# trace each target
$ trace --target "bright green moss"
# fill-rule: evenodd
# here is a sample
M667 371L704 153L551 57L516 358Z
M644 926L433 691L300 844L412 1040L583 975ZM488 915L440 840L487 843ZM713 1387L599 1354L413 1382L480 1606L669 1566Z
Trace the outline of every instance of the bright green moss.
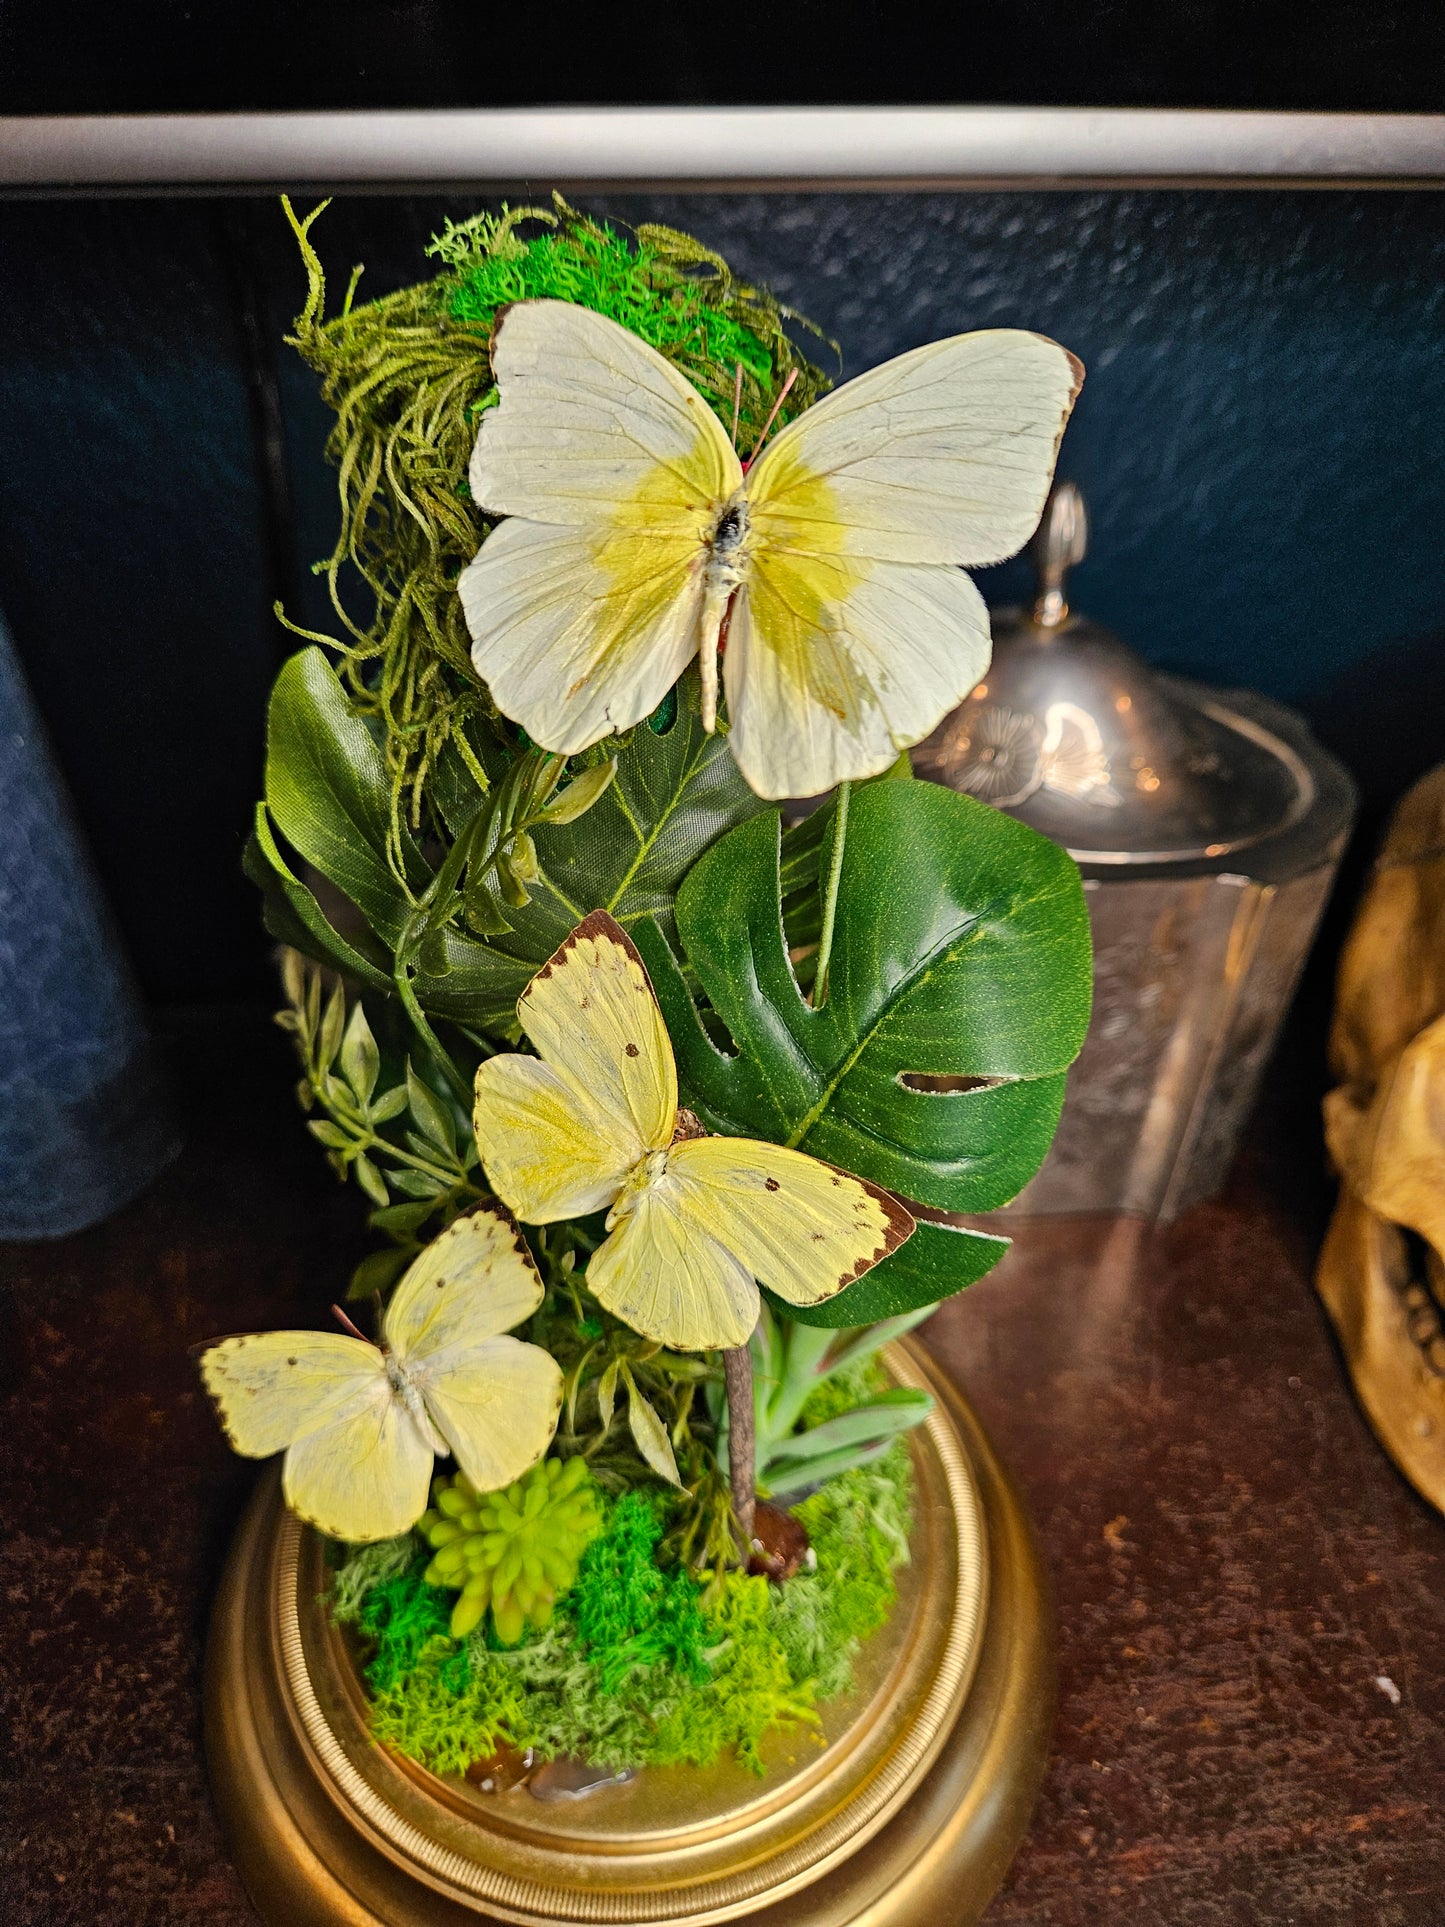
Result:
M609 227L577 224L569 232L543 234L511 253L484 254L462 272L448 305L456 320L489 324L500 307L521 299L555 299L590 308L628 328L677 364L730 421L738 365L759 384L772 381L773 356L758 335L734 315L710 303L708 283L680 272L652 245L631 246Z
M698 1605L698 1587L683 1571L662 1572L653 1556L664 1529L655 1502L637 1492L625 1494L614 1507L605 1535L589 1549L568 1603L568 1617L598 1673L604 1691L616 1690L632 1672L664 1666L692 1684L708 1677L703 1651L710 1639Z
M527 1726L523 1686L498 1655L459 1646L446 1636L427 1642L410 1673L373 1692L370 1721L376 1740L443 1773L461 1773L476 1759L484 1758Z
M843 1475L793 1509L809 1534L817 1560L817 1570L798 1574L775 1595L774 1626L795 1676L812 1678L821 1700L851 1689L854 1657L864 1641L885 1624L897 1597L892 1571L907 1560L912 1517L910 1469L906 1445L900 1440L879 1460Z
M897 1596L892 1573L908 1556L912 1479L907 1447L899 1442L879 1461L839 1476L796 1509L812 1539L818 1567L780 1587L733 1572L706 1589L688 1573L658 1565L662 1501L633 1491L614 1503L547 1627L511 1651L494 1651L480 1630L461 1643L447 1634L447 1595L425 1584L419 1556L400 1574L368 1547L335 1575L333 1600L360 1601L344 1616L377 1643L365 1673L373 1695L373 1730L381 1741L444 1772L456 1772L505 1741L548 1758L571 1753L608 1767L708 1764L729 1749L755 1771L763 1771L762 1742L775 1727L816 1721L816 1705L851 1688L858 1647L885 1622Z

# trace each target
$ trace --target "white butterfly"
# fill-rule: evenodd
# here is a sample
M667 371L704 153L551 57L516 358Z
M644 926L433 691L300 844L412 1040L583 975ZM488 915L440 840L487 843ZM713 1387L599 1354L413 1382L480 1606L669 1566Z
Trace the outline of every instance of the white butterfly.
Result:
M764 798L818 794L841 780L875 775L932 730L984 675L991 654L987 609L960 565L989 565L1014 553L1033 532L1046 497L1062 431L1082 379L1082 366L1055 342L1018 330L993 330L947 338L886 362L805 410L746 471L705 399L654 349L613 321L570 303L526 300L505 311L491 351L501 402L484 416L470 466L470 491L484 511L506 516L459 579L475 664L500 708L544 748L569 755L648 716L694 656L700 656L706 728L714 727L720 647L734 756L751 787Z
M642 958L614 918L600 910L582 921L518 1001L518 1020L540 1055L500 1054L481 1063L476 1080L475 1134L490 1183L525 1221L545 1223L608 1209L607 1237L588 1262L586 1284L618 1318L661 1343L689 1351L744 1345L759 1319L758 1280L792 1304L813 1305L835 1294L899 1246L914 1229L912 1217L887 1191L793 1149L729 1136L709 1136L679 1104L675 1058Z
M199 1367L234 1449L257 1459L285 1450L283 1485L288 1506L327 1535L356 1543L392 1537L408 1529L425 1510L434 1458L449 1453L478 1492L510 1484L543 1456L554 1434L562 1396L562 1370L545 1350L502 1334L535 1312L544 1290L517 1226L493 1210L477 1210L456 1220L426 1248L399 1281L382 1320L382 1346L339 1333L287 1331L226 1338L202 1352Z

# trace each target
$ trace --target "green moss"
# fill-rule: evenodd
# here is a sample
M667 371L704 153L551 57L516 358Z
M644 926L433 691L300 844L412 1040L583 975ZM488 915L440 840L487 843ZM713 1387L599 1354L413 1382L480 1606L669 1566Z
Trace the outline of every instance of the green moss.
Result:
M778 1594L767 1579L730 1573L723 1578L706 1614L708 1631L714 1642L708 1656L712 1676L696 1693L685 1696L658 1718L654 1753L658 1764L708 1764L730 1746L744 1764L760 1774L764 1769L759 1744L774 1726L800 1722L816 1724L814 1681L807 1677L795 1677L773 1620Z
M657 243L630 244L608 226L576 221L566 232L541 235L515 252L484 252L463 269L448 305L454 319L490 326L499 308L519 299L549 298L584 306L624 325L681 367L730 427L737 368L759 388L773 381L773 354L762 338L737 315L708 301L732 283L721 257L706 257L713 270L708 283L681 271ZM751 397L744 425L750 427L761 398Z
M427 1643L410 1673L374 1691L370 1714L373 1734L379 1742L442 1773L459 1773L526 1729L527 1715L523 1686L498 1655L459 1647L445 1636Z
M375 1646L366 1670L366 1679L375 1692L385 1692L409 1676L438 1636L448 1633L449 1601L424 1581L425 1549L409 1534L404 1539L387 1543L406 1554L406 1562L375 1577L375 1566L366 1557L374 1548L362 1548L334 1577L332 1591L332 1612L339 1622L352 1625Z
M817 1572L799 1574L782 1588L734 1572L717 1577L706 1590L691 1574L658 1563L666 1501L633 1491L611 1505L604 1532L586 1550L573 1588L560 1599L550 1624L515 1650L496 1652L479 1631L462 1643L447 1635L437 1590L424 1584L421 1560L367 1583L362 1552L337 1573L334 1598L359 1599L350 1620L377 1642L367 1670L377 1739L444 1772L457 1771L504 1740L546 1758L577 1753L608 1767L708 1764L729 1749L747 1766L762 1772L765 1736L782 1725L815 1723L817 1704L851 1688L858 1647L884 1623L897 1597L892 1572L907 1558L913 1476L906 1447L900 1442L876 1463L841 1475L797 1508L817 1553Z
M698 1589L690 1576L677 1569L664 1573L656 1562L655 1551L664 1529L658 1505L643 1493L624 1494L613 1509L605 1534L588 1549L567 1605L568 1616L606 1692L616 1691L630 1674L664 1666L689 1683L702 1683L708 1670L702 1654L709 1637L698 1604Z
M808 1533L817 1559L816 1570L797 1574L777 1595L774 1624L794 1676L812 1678L821 1700L851 1689L854 1659L863 1642L885 1624L897 1597L892 1571L907 1560L912 1518L912 1485L907 1446L899 1439L881 1459L843 1475L793 1509Z

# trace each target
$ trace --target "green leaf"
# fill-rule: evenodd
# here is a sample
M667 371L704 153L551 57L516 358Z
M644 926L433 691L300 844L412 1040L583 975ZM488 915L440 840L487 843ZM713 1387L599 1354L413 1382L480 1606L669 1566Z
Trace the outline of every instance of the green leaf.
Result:
M416 1073L408 1059L406 1085L410 1111L425 1141L422 1148L435 1147L454 1159L456 1151L456 1132L450 1112Z
M449 1188L444 1182L426 1173L404 1168L393 1171L389 1176L392 1187L407 1197L434 1200Z
M836 1449L865 1447L881 1439L891 1438L921 1423L933 1409L933 1400L926 1392L902 1387L888 1390L834 1418L777 1442L769 1459L769 1469L781 1461L814 1459Z
M408 1109L409 1095L405 1085L398 1085L381 1095L371 1106L368 1115L372 1124L389 1123Z
M390 991L389 958L370 933L355 933L351 939L341 937L328 920L313 893L291 872L274 840L264 802L256 808L255 828L243 851L243 872L263 891L263 920L269 933L283 943L328 965L373 989ZM314 978L311 989L320 990Z
M525 918L518 929L529 937L529 953L544 961L584 915L604 907L628 928L640 918L657 916L670 930L673 901L681 882L698 858L726 831L767 808L747 786L721 736L705 734L695 700L696 670L690 670L682 686L677 720L664 735L641 729L618 755L616 777L579 823L538 826L536 844L546 883L531 907L540 910L545 892L550 888L553 920L545 933Z
M390 1201L387 1185L380 1172L370 1158L363 1154L356 1158L352 1167L356 1180L367 1196L378 1206L385 1207Z
M514 876L524 884L533 885L539 880L540 872L535 844L531 835L525 830L517 833L507 856L507 862Z
M343 1040L346 1018L346 1001L344 989L337 984L330 994L321 1023L318 1041L318 1061L323 1070L329 1068L335 1061Z
M1066 853L1027 827L973 800L925 782L881 782L854 793L843 854L828 1002L815 1011L803 997L788 958L781 918L780 818L775 811L734 828L695 864L678 894L675 923L687 958L737 1051L729 1056L712 1044L689 997L685 978L661 930L645 923L635 929L676 1048L685 1101L715 1130L796 1146L926 1205L959 1213L991 1210L1011 1199L1038 1167L1056 1127L1066 1071L1084 1039L1092 991L1088 921L1077 869ZM919 1088L915 1079L950 1080L964 1089Z
M936 1300L902 1314L845 1332L841 1337L830 1342L827 1367L829 1375L862 1362L879 1350L915 1329L932 1316L937 1307Z
M615 758L582 772L555 797L540 813L540 822L566 826L574 822L594 805L612 782L617 772L617 762Z
M391 1235L410 1236L433 1215L436 1208L435 1200L390 1205L374 1210L369 1217L370 1225Z
M406 894L393 873L386 854L391 819L390 787L381 751L362 720L354 713L337 676L318 647L299 651L284 664L273 687L268 716L265 793L270 816L287 841L358 906L377 935L394 945L410 908ZM429 875L411 839L403 838L402 856L414 889Z
M413 1250L389 1248L368 1255L354 1270L347 1293L348 1301L371 1298L378 1293L386 1293L416 1256Z
M1009 1248L1010 1239L920 1219L911 1235L899 1249L832 1298L810 1306L798 1306L771 1299L774 1309L795 1323L834 1329L867 1326L928 1307L979 1281Z
M620 1361L615 1358L605 1369L598 1382L597 1392L599 1411L604 1435L610 1428L613 1416Z
M335 1124L324 1120L314 1120L307 1123L307 1130L321 1143L331 1149L348 1151L352 1148L353 1140Z
M606 907L626 925L654 915L670 933L675 890L693 862L720 834L765 808L744 783L721 737L702 731L694 670L689 673L675 723L663 735L640 729L616 755L616 775L604 783L605 764L583 772L545 809L530 835L468 893L465 909L471 932L455 923L428 934L411 986L423 1011L496 1036L514 1031L516 1001L536 970L590 910ZM286 662L273 690L268 735L264 845L259 828L248 866L267 890L267 924L275 934L377 989L390 986L393 955L434 876L412 839L404 836L397 857L406 878L404 886L389 862L390 786L380 749L320 650L310 647ZM276 844L272 828L358 907L375 935L341 936ZM445 819L460 837L483 805L483 793L457 753L445 756Z
M865 1447L846 1447L817 1459L803 1460L792 1459L768 1465L765 1483L768 1496L780 1497L803 1488L816 1488L837 1475L877 1460L891 1447L893 1440L890 1436Z
M365 1109L374 1091L380 1070L380 1055L363 1007L358 1001L353 1007L341 1048L341 1069L360 1105Z
M497 1034L514 1030L516 1001L534 973L590 911L605 907L627 927L652 917L671 932L673 901L679 884L699 855L727 830L767 808L745 784L721 736L704 734L695 702L682 701L676 722L663 736L640 728L617 756L617 775L578 823L538 823L533 833L540 874L527 903L506 911L511 928L484 945L451 928L442 936L449 968L445 976L423 972L414 980L418 1000L427 1011Z
M834 818L834 803L829 801L783 832L780 869L783 916L790 948L817 944L820 935L821 905L819 886L819 865L823 849L829 838ZM911 764L906 750L882 773L868 782L914 780ZM855 783L852 794L856 795L864 785Z
M652 1405L639 1391L628 1371L626 1375L629 1395L628 1417L631 1434L639 1453L650 1468L658 1477L680 1489L682 1485L672 1445L666 1430Z

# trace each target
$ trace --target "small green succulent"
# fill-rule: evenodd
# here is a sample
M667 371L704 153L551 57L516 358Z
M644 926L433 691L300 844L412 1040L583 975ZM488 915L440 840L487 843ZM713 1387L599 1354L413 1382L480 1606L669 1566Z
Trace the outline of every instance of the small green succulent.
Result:
M556 1599L574 1583L581 1556L604 1526L598 1490L583 1459L546 1458L507 1488L480 1496L461 1474L435 1480L432 1505L417 1526L435 1552L424 1576L430 1584L459 1591L449 1627L454 1638L464 1638L481 1623L490 1605L497 1639L505 1646L517 1645L528 1625L539 1631L549 1623Z

